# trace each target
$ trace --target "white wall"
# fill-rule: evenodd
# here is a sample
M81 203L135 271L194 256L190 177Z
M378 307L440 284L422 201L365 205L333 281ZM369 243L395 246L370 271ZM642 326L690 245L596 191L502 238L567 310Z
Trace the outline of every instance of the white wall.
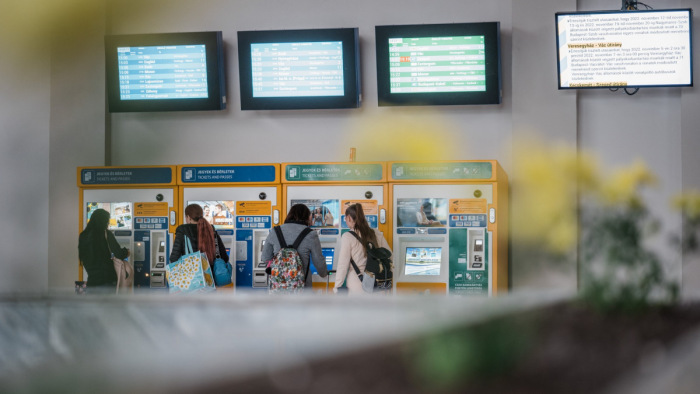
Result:
M48 200L49 112L49 47L47 37L36 29L35 18L46 17L39 5L40 1L17 1L0 1L0 75L3 75L0 91L0 200L3 206L3 224L0 228L0 291L5 292L29 291L34 292L46 290L48 280L47 263L48 259L48 230L46 225L49 214Z

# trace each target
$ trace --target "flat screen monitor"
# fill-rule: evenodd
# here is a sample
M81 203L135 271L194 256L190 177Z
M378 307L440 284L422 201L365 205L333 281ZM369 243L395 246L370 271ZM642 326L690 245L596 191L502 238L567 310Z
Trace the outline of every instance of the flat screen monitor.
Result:
M188 201L186 205L197 204L202 207L204 218L216 227L216 229L235 229L235 201L227 200L207 200L205 201L199 200L197 201Z
M95 210L99 209L103 209L110 213L110 218L108 228L112 230L121 229L133 229L132 202L86 202L86 225Z
M566 12L555 13L556 22L558 85L559 89L669 87L693 86L692 65L692 9L668 9L664 10Z
M238 31L238 41L241 105L241 110L317 109L356 108L360 106L361 97L360 90L359 41L357 27L336 29L286 30L262 31Z
M404 274L408 276L427 275L440 275L440 269L442 258L442 247L407 247L405 254L405 267Z
M497 104L501 103L500 22L476 23L375 26L378 100L380 106L415 105L442 105Z
M110 112L143 112L221 110L226 108L226 95L222 35L220 31L206 32L120 35L105 36L107 93Z
M325 259L327 270L330 270L329 271L333 269L334 249L335 248L322 248L322 253ZM313 264L313 261L310 255L310 272L313 274L318 274L318 271Z

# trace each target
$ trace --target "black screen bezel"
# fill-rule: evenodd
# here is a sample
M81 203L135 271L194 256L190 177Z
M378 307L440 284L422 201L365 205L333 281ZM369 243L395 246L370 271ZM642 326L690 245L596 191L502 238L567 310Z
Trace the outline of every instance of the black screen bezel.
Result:
M145 112L222 110L226 108L225 76L222 33L221 31L203 32L164 33L148 34L118 35L105 36L105 49L107 93L109 112ZM117 47L136 46L195 45L205 45L206 51L208 91L208 98L178 99L128 100L120 100L118 60Z
M238 31L238 43L241 110L279 110L302 109L335 109L356 108L360 107L360 90L359 39L358 28L341 28L337 29L274 30L262 31ZM332 97L328 96L296 97L253 97L252 82L251 45L263 43L314 42L321 41L342 41L343 48L344 95Z
M501 65L500 46L500 22L481 22L473 23L375 26L377 73L378 106L454 105L500 104L502 99ZM486 92L423 93L390 93L389 38L425 37L470 36L481 35L485 36L486 70Z

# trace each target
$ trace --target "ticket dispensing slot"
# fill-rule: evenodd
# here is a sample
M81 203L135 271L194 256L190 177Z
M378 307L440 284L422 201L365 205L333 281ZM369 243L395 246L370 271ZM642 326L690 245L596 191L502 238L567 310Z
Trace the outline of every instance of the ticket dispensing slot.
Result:
M264 272L267 266L267 262L262 261L262 252L265 240L269 232L268 230L257 230L253 232L253 281L252 288L263 288L267 287L267 274Z
M151 271L150 288L161 288L166 287L165 274L165 267L167 263L167 249L166 245L167 241L166 236L166 231L162 230L155 231L151 231Z
M482 228L468 229L468 270L485 270L486 254L486 241L485 230Z

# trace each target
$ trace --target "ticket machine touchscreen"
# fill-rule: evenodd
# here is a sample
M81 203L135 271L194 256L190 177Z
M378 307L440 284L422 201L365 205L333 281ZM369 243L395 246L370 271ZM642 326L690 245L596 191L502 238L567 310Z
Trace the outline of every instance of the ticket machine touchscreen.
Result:
M322 248L322 252L324 257L325 257L326 266L328 271L332 270L333 264L334 252L335 248ZM310 257L310 272L315 275L319 274L313 262L311 255Z
M405 275L440 275L440 268L442 260L442 247L407 247L405 254Z

